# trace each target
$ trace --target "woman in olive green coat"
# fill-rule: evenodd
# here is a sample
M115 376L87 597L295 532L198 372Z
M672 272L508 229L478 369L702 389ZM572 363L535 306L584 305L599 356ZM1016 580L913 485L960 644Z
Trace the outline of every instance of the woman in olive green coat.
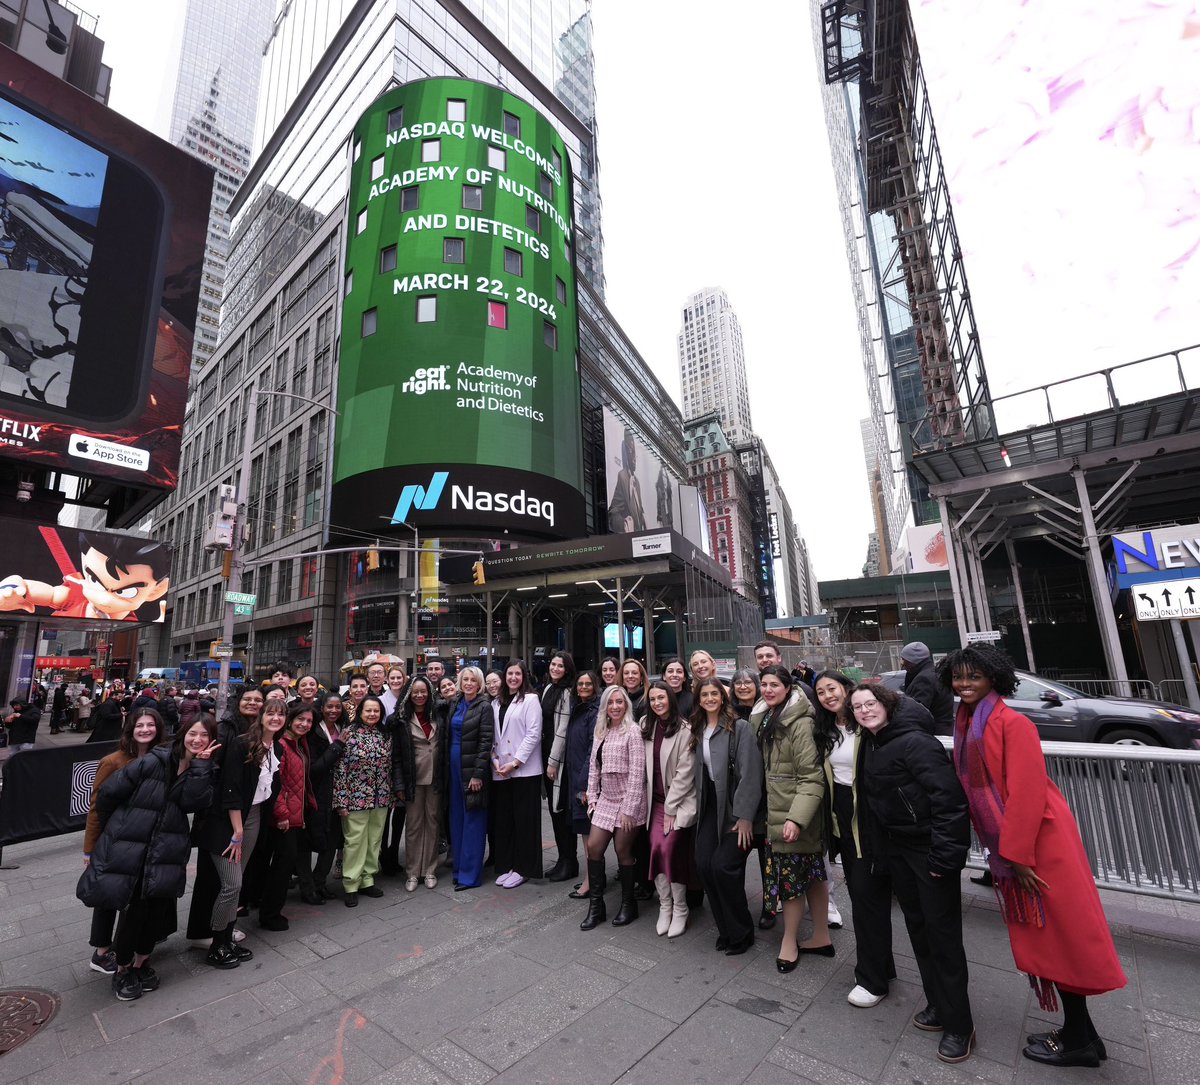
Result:
M813 734L813 708L802 690L793 687L790 673L780 665L766 668L760 675L762 699L752 713L750 723L757 735L765 766L768 852L764 888L764 910L784 913L784 928L777 968L782 974L794 970L803 952L833 957L834 953L828 930L828 884L824 861L824 777ZM813 922L812 936L801 945L797 935L807 897Z

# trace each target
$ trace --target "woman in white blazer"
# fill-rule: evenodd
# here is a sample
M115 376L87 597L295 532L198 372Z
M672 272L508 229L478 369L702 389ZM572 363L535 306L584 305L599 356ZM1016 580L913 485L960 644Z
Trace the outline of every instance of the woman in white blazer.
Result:
M493 701L494 735L492 758L493 779L491 797L492 858L499 875L496 885L513 889L528 879L542 877L540 797L543 766L541 749L542 707L526 664L520 660L511 662L505 672L504 687L499 698Z
M664 682L656 681L650 684L647 700L648 711L640 723L646 747L647 834L649 841L649 874L659 894L660 912L656 930L674 939L685 931L688 915L686 888L692 876L697 799L695 789L695 756L690 725L680 717L675 692Z

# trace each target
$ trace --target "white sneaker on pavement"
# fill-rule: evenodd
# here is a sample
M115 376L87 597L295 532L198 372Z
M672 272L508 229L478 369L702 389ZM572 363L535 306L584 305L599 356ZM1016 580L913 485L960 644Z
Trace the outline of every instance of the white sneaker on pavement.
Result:
M828 906L828 924L831 929L842 929L843 925L843 921L840 911L830 895Z
M875 995L860 985L856 985L849 994L847 998L848 1003L857 1008L872 1008L884 999L887 995Z

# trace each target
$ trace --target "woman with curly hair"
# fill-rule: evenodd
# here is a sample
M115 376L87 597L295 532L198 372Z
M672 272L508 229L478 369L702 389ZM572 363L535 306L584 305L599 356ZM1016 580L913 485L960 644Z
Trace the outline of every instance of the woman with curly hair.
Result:
M1030 1060L1051 1065L1097 1067L1107 1054L1087 1008L1087 998L1124 987L1126 983L1076 823L1063 796L1048 776L1038 734L1030 719L1010 709L1001 698L1015 693L1016 677L1011 659L989 647L968 647L949 654L937 669L940 678L960 699L954 727L954 765L967 796L971 820L985 850L1017 967L1028 975L1043 1011L1053 1011L1061 999L1065 1022L1056 1030L1030 1035L1022 1054Z

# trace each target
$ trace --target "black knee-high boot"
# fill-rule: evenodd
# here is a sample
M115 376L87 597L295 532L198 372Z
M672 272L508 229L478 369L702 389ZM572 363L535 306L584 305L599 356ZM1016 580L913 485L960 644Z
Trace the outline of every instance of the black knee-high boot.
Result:
M622 896L621 906L618 913L612 920L612 925L617 926L627 925L637 919L639 914L637 901L635 893L635 881L636 863L628 866L622 865L618 867Z
M589 909L587 915L580 925L580 929L584 931L592 930L606 919L606 910L603 896L604 888L604 859L594 860L588 857L587 862L589 885Z

